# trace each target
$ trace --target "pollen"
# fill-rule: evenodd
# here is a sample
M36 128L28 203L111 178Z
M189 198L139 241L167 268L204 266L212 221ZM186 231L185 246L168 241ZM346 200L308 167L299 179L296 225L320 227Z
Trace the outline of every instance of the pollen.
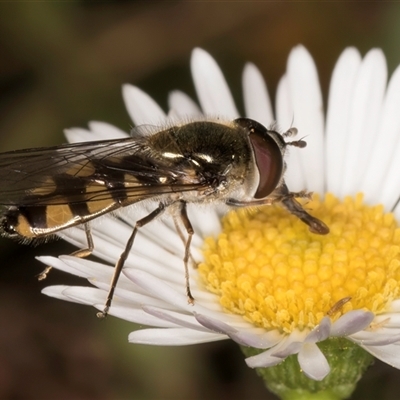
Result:
M220 304L226 311L239 315L256 326L288 333L296 329L301 330L315 327L323 317L329 315L333 321L352 309L363 309L378 314L388 310L391 302L399 297L400 281L400 229L393 214L384 212L383 205L369 206L364 203L362 194L340 200L328 193L322 202L317 195L303 205L309 213L325 222L330 227L330 233L326 235L311 234L306 225L278 205L268 206L253 211L243 210L231 212L223 219L223 229L218 238L205 239L204 262L199 265L199 273L207 289L218 295Z

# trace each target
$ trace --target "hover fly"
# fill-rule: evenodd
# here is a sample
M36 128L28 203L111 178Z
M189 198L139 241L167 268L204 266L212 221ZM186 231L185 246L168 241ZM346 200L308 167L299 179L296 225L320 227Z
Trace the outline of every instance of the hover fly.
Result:
M305 211L296 198L309 196L307 192L291 193L283 180L283 176L286 166L284 159L287 146L305 147L306 143L302 140L285 142L285 139L296 134L297 130L292 128L282 135L250 119L240 118L228 122L205 120L176 124L149 134L142 133L126 139L107 140L70 144L53 147L13 151L0 154L0 205L2 209L0 216L0 228L2 235L26 242L50 237L67 228L83 224L87 239L87 248L71 253L78 257L88 257L94 248L89 221L135 203L151 200L158 204L151 213L136 222L125 248L117 261L104 309L98 316L103 318L108 313L119 276L131 249L138 230L169 209L178 231L184 242L184 265L188 302L193 303L194 299L190 291L188 267L191 241L194 231L187 214L186 207L188 203L222 203L234 207L260 206L278 203L309 226L310 231L317 234L326 234L330 231L325 224ZM180 227L188 233L185 240ZM50 267L41 274L44 278Z

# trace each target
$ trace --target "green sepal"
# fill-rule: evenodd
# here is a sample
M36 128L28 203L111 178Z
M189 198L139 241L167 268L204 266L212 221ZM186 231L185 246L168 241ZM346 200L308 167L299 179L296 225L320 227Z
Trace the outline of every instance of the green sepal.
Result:
M363 374L372 363L374 359L368 352L352 342L344 338L331 338L317 344L320 349L326 357L331 369L329 374L322 381L316 381L307 377L302 371L297 360L297 355L292 355L288 357L278 365L272 367L262 368L257 368L256 371L264 381L268 389L284 400L329 400L346 399L351 395ZM243 353L248 357L256 355L265 351L248 347L242 347Z

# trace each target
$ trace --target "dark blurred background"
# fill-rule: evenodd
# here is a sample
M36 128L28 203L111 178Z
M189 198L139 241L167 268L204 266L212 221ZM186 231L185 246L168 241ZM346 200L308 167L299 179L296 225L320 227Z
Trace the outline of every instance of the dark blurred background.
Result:
M23 2L0 3L0 151L64 143L63 128L85 125L90 120L108 121L128 132L131 124L121 98L121 84L130 82L144 89L165 108L168 91L179 88L194 96L189 67L192 47L200 46L212 54L223 69L241 110L240 78L244 63L251 60L262 70L273 97L279 79L284 71L288 54L292 47L300 43L305 45L315 58L326 100L330 75L336 59L346 46L355 45L364 54L372 47L381 47L386 54L390 74L400 62L400 4L396 2L190 2L119 1ZM50 284L83 284L77 279L54 271L45 282L37 283L36 276L44 267L34 260L34 256L68 254L73 249L61 241L35 247L19 245L10 241L0 240L0 399L269 399L276 398L266 393L262 383L245 365L239 349L229 341L179 348L150 347L128 344L127 335L135 326L111 317L104 321L97 320L93 309L48 298L40 293L41 288ZM377 361L358 387L353 399L397 399L400 372Z

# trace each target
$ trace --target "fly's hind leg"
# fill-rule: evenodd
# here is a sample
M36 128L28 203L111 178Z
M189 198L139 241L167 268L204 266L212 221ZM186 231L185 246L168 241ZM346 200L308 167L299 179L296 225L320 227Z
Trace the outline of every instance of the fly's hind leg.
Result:
M83 258L87 257L92 254L94 248L93 239L91 233L90 227L88 223L84 224L85 233L87 241L87 246L86 248L77 250L71 253L70 255L76 257ZM47 266L43 271L43 272L39 274L38 279L40 281L45 279L52 268L51 266Z
M115 266L114 271L109 290L103 311L97 313L97 318L104 318L106 317L111 306L112 301L117 283L125 263L126 259L128 258L129 254L134 242L134 240L139 229L153 220L158 216L164 211L166 206L161 202L158 207L153 211L145 217L137 221L129 238L127 242L124 250L120 256Z
M88 248L76 250L69 255L81 258L85 258L92 254L94 247L93 239L91 233L90 227L88 223L85 223L84 226L87 242L87 247Z
M184 264L185 272L186 292L188 300L188 303L193 305L195 301L194 297L192 296L190 288L188 262L191 257L190 248L191 243L194 232L192 225L188 217L187 212L186 202L180 200L180 217L184 227L185 227L188 236L185 242L185 247Z

